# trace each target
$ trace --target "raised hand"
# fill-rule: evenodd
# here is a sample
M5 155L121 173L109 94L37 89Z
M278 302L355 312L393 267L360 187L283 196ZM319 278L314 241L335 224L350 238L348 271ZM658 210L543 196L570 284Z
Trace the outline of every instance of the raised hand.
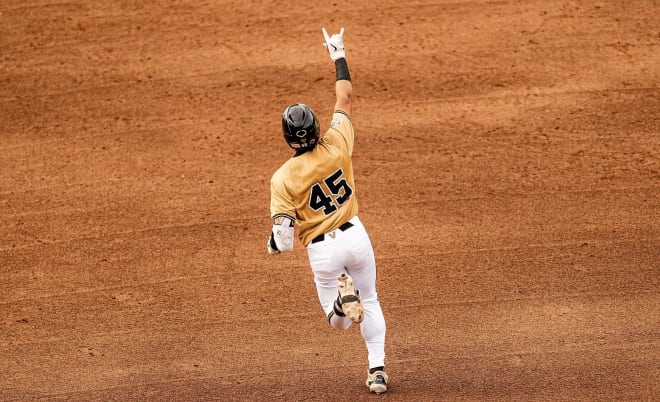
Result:
M342 27L339 33L329 36L324 26L322 29L325 41L323 45L327 49L332 60L335 61L342 58L345 58L344 36L344 28Z

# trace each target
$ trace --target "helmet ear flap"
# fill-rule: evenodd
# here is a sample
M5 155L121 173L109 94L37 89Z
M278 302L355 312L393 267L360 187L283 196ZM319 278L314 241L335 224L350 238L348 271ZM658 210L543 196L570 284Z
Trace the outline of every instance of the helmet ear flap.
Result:
M304 104L292 104L285 109L282 116L282 125L283 135L288 145L292 148L299 151L302 150L307 151L313 149L317 143L320 133L320 126L318 118L312 109L308 106Z

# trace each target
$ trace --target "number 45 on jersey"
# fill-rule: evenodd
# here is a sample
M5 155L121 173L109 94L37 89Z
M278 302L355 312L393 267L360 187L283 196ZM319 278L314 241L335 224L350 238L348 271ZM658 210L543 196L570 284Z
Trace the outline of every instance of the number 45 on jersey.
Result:
M348 183L343 177L343 170L340 168L321 182L323 183L316 183L312 186L309 201L309 207L315 211L322 209L323 214L327 216L332 214L348 200L353 193L353 190ZM325 188L321 185L324 184Z

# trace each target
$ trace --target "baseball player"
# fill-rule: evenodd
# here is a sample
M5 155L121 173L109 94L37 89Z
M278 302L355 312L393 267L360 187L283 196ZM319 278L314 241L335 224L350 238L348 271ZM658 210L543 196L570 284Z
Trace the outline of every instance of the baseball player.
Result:
M267 244L269 255L292 251L294 239L294 224L297 223L300 238L307 251L320 303L331 326L337 329L347 330L353 323L359 324L367 348L369 368L366 383L371 392L379 394L387 391L388 377L384 370L386 324L376 292L376 266L374 252L368 235L358 216L358 208L351 156L354 145L354 130L351 118L352 83L345 55L344 28L330 37L323 27L324 44L336 66L336 101L329 129L321 136L319 121L314 111L306 104L292 104L285 109L282 116L283 135L287 143L296 153L272 175L270 209L273 225Z

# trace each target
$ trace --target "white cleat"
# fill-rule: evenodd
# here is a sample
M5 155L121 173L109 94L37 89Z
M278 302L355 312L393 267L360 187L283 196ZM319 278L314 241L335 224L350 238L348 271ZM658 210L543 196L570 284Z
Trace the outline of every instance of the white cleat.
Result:
M388 377L386 373L382 371L377 371L372 374L368 374L366 382L366 386L369 387L370 391L374 393L379 394L387 392L387 387Z

